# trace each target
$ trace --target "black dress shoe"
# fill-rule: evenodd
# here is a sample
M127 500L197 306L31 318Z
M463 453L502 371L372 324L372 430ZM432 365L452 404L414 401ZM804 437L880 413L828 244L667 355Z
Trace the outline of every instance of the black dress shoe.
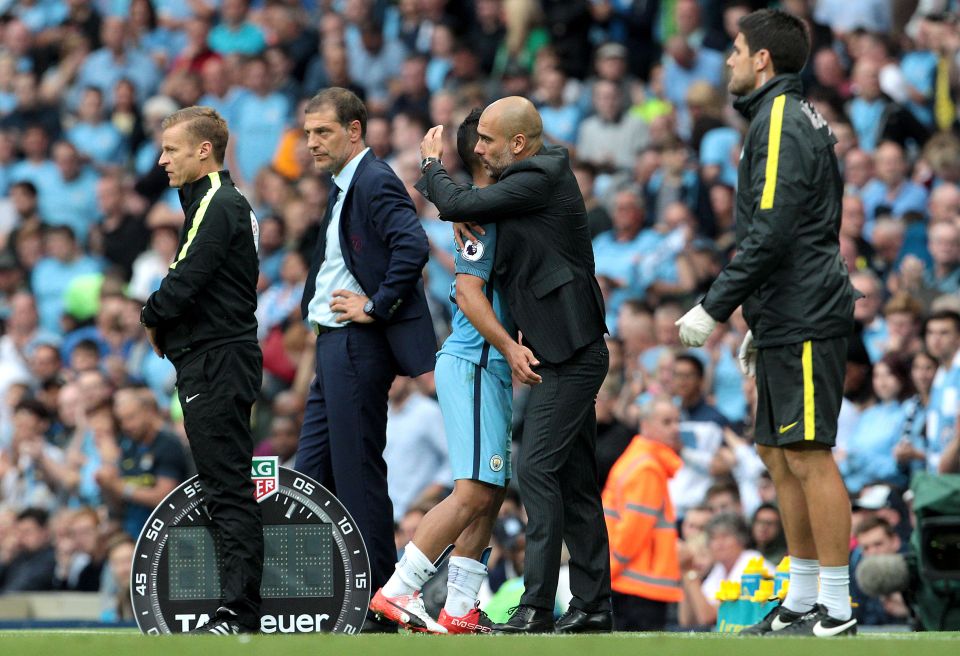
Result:
M612 632L612 615L611 611L586 612L571 606L557 621L555 627L555 632L564 634Z
M554 629L553 612L549 610L527 605L518 605L514 611L508 622L494 625L493 633L510 634L527 633L531 634L546 633L552 633Z

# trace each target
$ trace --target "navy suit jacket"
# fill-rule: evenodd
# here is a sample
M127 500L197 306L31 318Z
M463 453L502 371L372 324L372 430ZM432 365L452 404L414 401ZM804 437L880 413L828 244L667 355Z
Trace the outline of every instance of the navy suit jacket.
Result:
M369 151L362 159L346 192L340 220L341 249L348 269L374 304L375 327L382 329L402 375L415 376L433 370L437 343L423 288L422 270L429 256L429 243L417 216L415 207L404 186L390 167ZM317 274L325 257L327 228L330 216L328 211L321 226L301 304L302 317L306 320L309 303L314 295Z

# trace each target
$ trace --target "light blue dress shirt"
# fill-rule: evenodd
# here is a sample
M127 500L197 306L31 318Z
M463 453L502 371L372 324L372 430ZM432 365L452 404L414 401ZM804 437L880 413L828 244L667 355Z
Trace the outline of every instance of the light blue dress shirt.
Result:
M308 307L308 321L312 324L317 324L328 327L343 327L347 323L337 323L336 319L339 314L332 311L329 306L334 290L345 289L361 295L365 293L357 280L348 269L342 252L340 238L340 220L345 197L360 162L370 148L366 148L345 165L339 174L333 176L333 181L340 190L338 197L332 211L330 221L326 231L326 242L325 257L317 274L315 294Z

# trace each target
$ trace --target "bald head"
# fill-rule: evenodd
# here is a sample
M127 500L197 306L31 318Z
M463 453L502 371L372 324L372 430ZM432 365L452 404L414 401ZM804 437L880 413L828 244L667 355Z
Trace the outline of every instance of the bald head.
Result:
M478 132L479 138L475 150L492 176L498 178L507 167L514 162L533 156L539 151L542 145L542 122L538 111L528 99L516 95L495 101L485 109L479 119Z

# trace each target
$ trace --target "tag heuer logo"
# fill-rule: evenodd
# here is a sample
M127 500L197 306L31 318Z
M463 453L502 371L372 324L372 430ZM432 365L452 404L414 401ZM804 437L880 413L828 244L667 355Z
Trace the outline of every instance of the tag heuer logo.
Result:
M252 470L251 475L255 488L255 499L260 502L276 493L279 486L279 465L277 456L270 456L266 457L254 457L252 463Z

